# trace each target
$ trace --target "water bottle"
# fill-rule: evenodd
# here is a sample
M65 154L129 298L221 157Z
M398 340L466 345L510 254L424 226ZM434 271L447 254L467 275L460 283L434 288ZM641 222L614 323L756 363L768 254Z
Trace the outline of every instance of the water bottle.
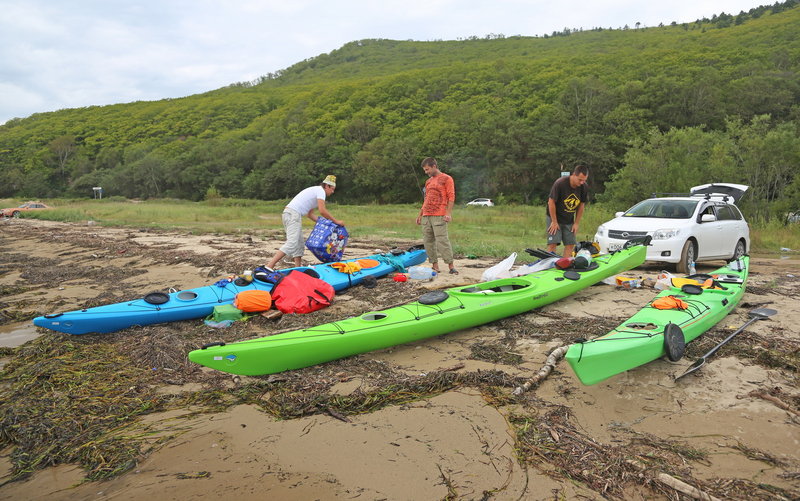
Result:
M408 274L411 279L423 280L430 279L434 278L437 273L433 269L429 267L419 266L411 266L408 270Z
M688 262L687 270L689 275L695 275L696 273L696 268L694 260L692 260Z
M573 264L573 266L578 269L585 269L589 268L592 262L592 257L591 252L587 249L582 249L577 252Z

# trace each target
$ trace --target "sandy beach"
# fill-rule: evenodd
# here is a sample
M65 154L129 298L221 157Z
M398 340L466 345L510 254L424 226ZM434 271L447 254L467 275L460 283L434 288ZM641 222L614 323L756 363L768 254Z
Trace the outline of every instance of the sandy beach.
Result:
M539 310L468 330L295 371L265 377L235 377L192 364L184 357L189 350L219 339L233 341L340 319L416 298L427 290L479 282L482 272L500 259L456 259L460 275L442 275L430 282L399 283L384 277L373 290L359 286L340 292L331 307L313 314L272 319L258 317L223 330L206 327L201 320L132 328L112 334L72 336L32 327L33 316L134 299L150 292L198 287L264 263L280 243L259 235L202 235L0 218L0 337L1 393L0 492L0 499L98 500L271 499L357 499L370 500L469 499L688 499L690 487L720 499L800 499L800 393L797 370L800 363L800 254L780 258L752 257L747 292L737 308L713 329L687 347L686 357L676 363L661 359L593 386L583 386L564 361L541 383L518 397L511 392L540 369L552 350L577 338L600 336L643 307L658 291L646 287L629 291L601 283ZM78 460L101 442L69 439L81 453L41 462L29 475L16 475L23 448L14 437L29 436L17 391L22 373L33 378L38 369L21 361L37 358L33 348L90 360L92 353L120 362L116 386L154 411L130 411L109 434L137 445L124 469L107 480L89 480L93 465ZM697 358L747 321L749 309L771 307L779 314L748 327L696 374L673 381ZM366 242L352 236L345 257L355 257L419 242ZM625 274L654 278L661 268L649 264ZM708 272L724 262L700 263L698 272ZM516 264L529 261L522 252Z

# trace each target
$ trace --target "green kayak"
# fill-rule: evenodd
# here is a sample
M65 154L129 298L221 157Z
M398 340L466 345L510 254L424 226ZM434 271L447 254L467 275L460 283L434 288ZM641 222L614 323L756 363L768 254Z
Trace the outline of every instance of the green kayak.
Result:
M500 279L470 286L462 286L423 294L416 302L318 326L230 344L214 343L189 353L188 357L193 362L218 370L241 375L264 375L313 365L357 354L419 340L483 324L531 310L559 300L615 274L639 266L644 262L647 248L643 245L633 245L618 252L596 258L591 268L583 271L550 269L514 278Z
M673 360L679 359L682 354L683 345L693 340L714 326L736 307L744 293L748 274L749 258L744 256L707 275L694 275L689 277L698 282L710 282L708 288L682 283L686 280L673 279L673 286L660 292L647 306L608 333L595 339L582 341L570 346L565 358L583 384L589 385L597 383L615 375L642 365L666 355ZM685 308L659 309L669 305L671 295L684 303Z

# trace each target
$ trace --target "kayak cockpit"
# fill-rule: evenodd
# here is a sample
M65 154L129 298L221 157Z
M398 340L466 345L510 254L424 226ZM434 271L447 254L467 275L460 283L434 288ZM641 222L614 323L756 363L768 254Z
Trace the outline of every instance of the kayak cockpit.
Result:
M504 293L518 291L522 289L530 288L534 285L528 281L513 279L503 279L494 281L478 284L457 290L461 293L474 294L487 294Z

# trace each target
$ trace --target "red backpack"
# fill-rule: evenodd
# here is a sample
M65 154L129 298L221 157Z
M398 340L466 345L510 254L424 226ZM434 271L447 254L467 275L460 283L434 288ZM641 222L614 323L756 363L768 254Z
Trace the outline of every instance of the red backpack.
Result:
M276 284L272 292L272 301L276 308L284 313L298 313L302 314L311 312L321 309L330 305L334 297L335 293L333 286L324 281L297 270L293 270Z

